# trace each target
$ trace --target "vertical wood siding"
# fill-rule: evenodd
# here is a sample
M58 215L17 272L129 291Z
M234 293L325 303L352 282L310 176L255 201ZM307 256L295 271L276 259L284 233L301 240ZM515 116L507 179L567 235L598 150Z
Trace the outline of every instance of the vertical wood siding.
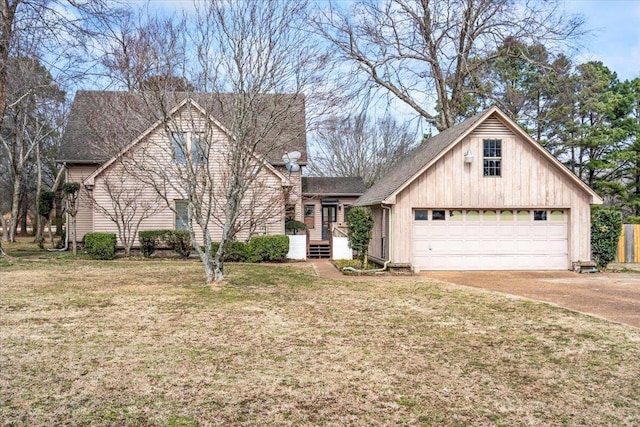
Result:
M374 226L372 230L372 237L369 246L369 255L378 259L381 260L383 259L383 247L382 242L384 226L385 226L383 219L383 209L379 206L372 206L372 210L374 221Z
M472 133L451 149L433 165L397 195L391 219L392 245L390 249L393 263L412 263L412 257L412 223L412 208L561 208L569 211L569 261L590 260L590 204L591 196L568 179L558 167L533 149L528 142L520 139L495 116L491 116ZM502 139L502 164L501 177L483 177L483 139ZM464 164L464 154L470 149L474 157L472 164Z

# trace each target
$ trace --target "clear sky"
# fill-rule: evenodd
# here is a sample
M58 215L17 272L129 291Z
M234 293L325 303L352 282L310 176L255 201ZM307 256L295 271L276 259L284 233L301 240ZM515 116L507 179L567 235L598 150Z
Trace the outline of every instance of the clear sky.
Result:
M581 13L586 19L587 28L592 29L593 33L586 37L583 48L577 58L578 62L584 62L590 60L600 60L611 70L616 72L621 80L640 77L640 0L568 0L565 5L569 11Z
M578 62L585 62L591 60L600 60L613 71L617 72L618 76L621 80L640 77L640 0L566 0L565 6L568 11L580 13L585 17L587 28L593 31L585 38L582 49L576 58ZM191 0L150 0L151 8L171 12L191 8ZM134 3L142 4L143 0L133 0Z

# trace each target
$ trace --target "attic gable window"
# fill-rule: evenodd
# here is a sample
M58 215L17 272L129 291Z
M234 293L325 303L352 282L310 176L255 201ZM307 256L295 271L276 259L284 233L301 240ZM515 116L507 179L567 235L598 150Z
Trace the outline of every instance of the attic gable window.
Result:
M483 176L494 176L498 177L501 176L501 140L483 140Z
M186 157L185 152L189 152L192 163L197 164L202 164L206 162L207 154L206 133L200 132L172 132L171 137L172 153L174 162L177 164L186 164Z

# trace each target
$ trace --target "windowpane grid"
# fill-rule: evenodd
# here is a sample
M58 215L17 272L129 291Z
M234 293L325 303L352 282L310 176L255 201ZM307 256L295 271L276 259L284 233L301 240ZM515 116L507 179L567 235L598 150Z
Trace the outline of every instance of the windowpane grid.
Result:
M483 140L483 176L501 176L501 140Z

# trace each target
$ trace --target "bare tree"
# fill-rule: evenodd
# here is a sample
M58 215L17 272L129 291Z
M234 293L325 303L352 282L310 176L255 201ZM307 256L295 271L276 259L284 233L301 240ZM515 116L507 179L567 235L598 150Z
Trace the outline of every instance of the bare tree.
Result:
M12 58L8 67L11 73L8 83L10 106L6 109L0 136L0 141L5 160L9 166L8 170L13 181L11 207L11 217L8 233L9 241L15 241L16 232L21 205L25 216L27 209L27 203L22 203L25 195L25 180L32 178L37 180L36 186L39 190L42 177L41 173L40 148L59 128L60 123L56 123L57 115L49 113L56 110L50 101L57 103L64 102L64 94L52 82L49 74L38 61L22 57ZM35 176L29 175L29 170L35 168ZM38 195L37 193L33 204L35 205Z
M91 202L96 211L107 218L116 225L118 237L124 248L126 257L129 256L142 222L159 212L163 207L161 198L156 195L150 198L144 191L144 185L135 177L127 173L125 168L116 165L103 175L97 184L103 187L99 193L103 196L107 196L100 199L94 198L95 190L88 193Z
M71 224L67 224L67 229L71 227L72 247L73 255L77 255L77 221L76 219L78 211L78 202L80 195L80 184L76 182L66 182L62 188L66 202L66 208L71 220Z
M55 84L77 79L87 59L87 44L98 35L95 30L96 18L107 20L118 18L119 12L106 0L98 0L90 2L80 2L61 0L1 0L0 5L0 128L2 132L2 158L12 167L0 168L2 182L12 181L11 191L2 194L11 194L10 202L3 200L0 204L4 208L8 204L11 211L11 222L5 230L3 238L15 239L18 216L22 215L25 224L29 206L35 205L42 183L41 162L37 161L42 142L54 132L46 126L47 109L42 106L43 93L50 92ZM25 185L31 180L28 174L38 175L34 192Z
M275 232L283 228L283 223L269 224L275 209L282 215L290 185L280 157L305 138L306 128L304 121L305 107L314 102L313 89L320 81L319 70L326 62L321 45L313 42L306 29L306 2L237 2L230 0L215 0L205 3L195 2L195 12L186 25L166 22L142 28L143 32L122 38L130 41L126 52L138 52L143 59L130 58L122 61L117 57L124 55L126 43L111 53L110 63L125 67L144 62L144 67L138 67L134 78L123 78L126 87L137 92L136 96L144 101L144 106L131 106L132 117L145 111L161 124L164 138L152 138L131 151L133 165L129 170L163 199L176 218L187 212L184 224L189 231L194 248L203 262L207 283L224 279L224 257L228 242L258 232ZM179 92L174 89L191 89L190 85L176 85L175 81L190 82L197 92ZM218 252L211 253L212 237L220 240ZM187 47L196 53L193 63L185 54ZM171 31L177 24L185 31ZM126 69L120 75L131 75Z
M357 115L326 122L319 130L313 148L310 169L312 173L322 176L337 176L362 177L367 187L372 185L386 174L391 167L414 147L417 139L414 132L409 131L409 122L401 125L390 115L386 115L376 120L371 120L364 111Z
M366 78L365 87L379 88L407 105L440 130L452 127L463 110L468 89L465 84L485 64L496 59L497 55L511 55L511 51L496 49L507 40L516 40L525 45L540 44L565 46L582 33L583 20L579 17L565 15L560 1L464 0L358 0L347 10L341 9L339 3L322 10L315 16L315 27L340 52L335 58L352 64L354 70Z

